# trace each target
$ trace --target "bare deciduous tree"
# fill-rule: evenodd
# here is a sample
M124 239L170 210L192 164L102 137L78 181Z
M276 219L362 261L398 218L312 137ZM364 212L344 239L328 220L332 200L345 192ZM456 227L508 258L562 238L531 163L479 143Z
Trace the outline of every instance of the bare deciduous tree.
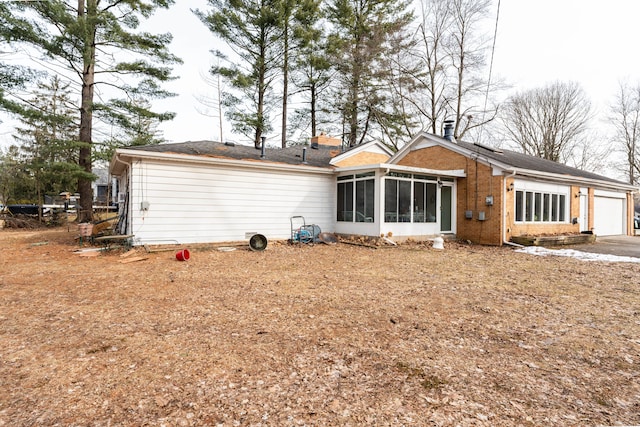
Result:
M461 139L467 132L484 124L495 117L495 108L487 120L478 101L487 85L486 79L481 75L485 65L485 56L488 46L485 40L477 35L477 28L480 22L486 17L491 4L491 0L452 0L452 8L453 26L448 47L455 74L453 87L455 91L448 95L448 102L455 115L454 136ZM479 121L478 117L485 117Z
M349 146L354 146L363 142L366 138L376 134L390 135L396 131L389 131L392 126L397 126L397 120L400 115L389 101L386 82L393 77L393 70L389 70L384 64L384 59L394 54L394 48L399 47L397 40L402 37L413 18L408 1L382 0L331 0L326 7L327 17L332 29L329 39L336 71L336 109L341 112L345 130L343 132ZM396 43L389 43L392 38Z
M588 124L592 117L591 103L582 89L577 83L556 82L545 87L517 93L509 98L503 109L503 121L507 137L515 147L527 154L558 162L569 163L574 156L580 155L581 147L588 143Z
M640 183L640 82L633 86L627 83L620 83L618 92L611 108L612 121L616 130L616 140L618 147L623 153L625 160L625 172L629 183L636 185Z
M94 112L119 114L124 103L115 98L99 102L100 97L95 88L102 83L129 99L136 96L146 100L165 98L173 95L160 87L160 83L173 80L171 66L182 61L168 50L172 37L170 33L154 34L139 30L140 23L152 15L159 8L165 9L173 4L173 0L79 0L75 2L56 0L27 2L3 2L0 6L0 38L10 41L12 45L19 46L41 53L60 74L70 76L78 84L80 97L78 129L79 133L78 164L84 172L76 179L81 208L78 217L78 222L91 221L93 214L92 166L94 151ZM154 116L170 118L171 114Z
M489 88L494 93L496 86L490 86L487 78L485 58L489 48L486 38L481 33L480 25L488 16L491 4L490 0L421 0L421 18L416 35L413 56L419 72L410 74L414 80L414 91L409 96L409 100L422 122L423 127L434 133L438 133L439 127L446 118L455 120L454 136L461 139L466 133L495 119L497 109L493 106L486 111L484 98L489 95Z
M447 75L446 70L449 63L449 56L445 49L445 45L448 31L451 26L452 14L449 0L426 0L421 2L421 21L419 25L415 47L418 68L421 72L414 74L415 83L418 89L416 94L409 99L423 120L423 126L436 134L438 121L444 116L445 104L444 92L447 84Z

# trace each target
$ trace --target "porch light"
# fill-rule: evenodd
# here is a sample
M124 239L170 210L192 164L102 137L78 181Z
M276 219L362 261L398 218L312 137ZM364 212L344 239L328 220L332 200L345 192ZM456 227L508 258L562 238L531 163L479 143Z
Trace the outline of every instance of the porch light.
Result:
M511 191L515 190L514 189L514 183L512 182L507 189L508 192Z
M575 196L577 198L578 198L582 195L581 191L578 191Z

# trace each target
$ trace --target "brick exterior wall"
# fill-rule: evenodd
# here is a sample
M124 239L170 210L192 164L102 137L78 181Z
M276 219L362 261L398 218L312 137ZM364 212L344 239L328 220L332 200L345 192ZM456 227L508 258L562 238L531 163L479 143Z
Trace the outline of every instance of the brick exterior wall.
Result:
M519 224L515 223L515 204L514 199L515 195L515 191L508 191L505 199L506 203L506 239L509 240L512 236L533 235L552 235L575 234L580 232L580 223L572 224L572 218L580 218L580 198L574 196L580 191L580 187L572 186L569 194L567 195L569 204L567 223L533 223ZM593 189L589 190L589 229L593 228ZM513 178L507 178L507 188L513 182Z
M633 226L633 218L635 214L636 209L633 203L633 194L627 192L627 236L635 236L636 232Z
M566 223L542 223L515 224L515 191L504 191L515 179L510 177L494 176L490 167L439 146L435 146L410 152L399 161L400 165L426 168L438 170L450 170L461 169L465 171L467 178L457 178L456 219L456 236L461 239L488 245L503 245L503 238L509 241L512 236L527 235L555 235L580 233L580 223L572 224L572 218L580 218L580 198L575 196L580 190L580 186L571 186L570 194L567 195L569 206ZM588 219L587 230L592 230L594 226L594 188L588 188ZM630 192L627 196L628 204L628 215L627 234L633 235L633 199ZM493 206L486 205L486 196L493 196ZM466 218L466 211L472 211L472 219ZM479 212L484 212L485 220L479 220Z
M457 178L456 220L456 237L479 244L496 245L502 245L502 198L504 177L500 176L493 176L490 167L439 146L435 146L408 153L405 157L400 160L399 165L421 167L439 170L449 170L460 169L464 170L467 176L466 178ZM493 205L486 205L486 196L493 196ZM473 218L469 219L465 217L465 211L472 211ZM479 220L480 212L484 212L485 220Z
M338 138L331 137L323 133L319 135L315 136L310 139L311 144L316 144L330 146L334 146L341 147L342 145L342 139Z
M389 160L390 156L383 154L378 153L362 152L347 158L344 160L335 164L336 167L346 167L363 165L372 164L377 164L384 163Z
M594 200L595 191L593 188L589 188L588 191L588 230L593 230L594 228L594 212L595 207Z

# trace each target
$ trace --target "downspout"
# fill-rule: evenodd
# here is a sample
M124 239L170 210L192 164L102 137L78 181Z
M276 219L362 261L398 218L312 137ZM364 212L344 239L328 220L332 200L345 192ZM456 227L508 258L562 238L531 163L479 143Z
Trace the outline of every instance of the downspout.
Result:
M130 167L131 165L131 163L128 163L124 161L119 158L120 155L117 152L114 159L114 160L126 166Z
M516 174L516 170L512 170L510 174L504 177L503 182L503 198L502 196L503 204L502 208L503 222L502 220L503 228L503 244L520 248L525 246L512 242L508 241L506 237L507 232L506 219L507 221L506 208L507 182L507 178L513 178Z
M125 234L129 232L132 224L132 219L131 214L132 216L131 204L132 202L130 197L128 200L129 205L126 209L127 215L125 227ZM132 164L120 159L120 156L117 152L114 158L116 163L120 163L126 166L127 173L130 174L132 171ZM127 192L130 193L131 177L127 178Z

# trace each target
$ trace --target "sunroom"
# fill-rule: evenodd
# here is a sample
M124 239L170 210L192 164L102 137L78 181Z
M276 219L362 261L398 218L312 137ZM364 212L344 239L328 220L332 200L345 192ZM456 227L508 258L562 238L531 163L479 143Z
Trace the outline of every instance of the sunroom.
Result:
M351 234L367 236L393 236L397 238L425 238L436 235L456 233L456 178L461 178L466 176L463 170L437 170L388 164L380 164L336 169L336 222L335 231L340 234Z

